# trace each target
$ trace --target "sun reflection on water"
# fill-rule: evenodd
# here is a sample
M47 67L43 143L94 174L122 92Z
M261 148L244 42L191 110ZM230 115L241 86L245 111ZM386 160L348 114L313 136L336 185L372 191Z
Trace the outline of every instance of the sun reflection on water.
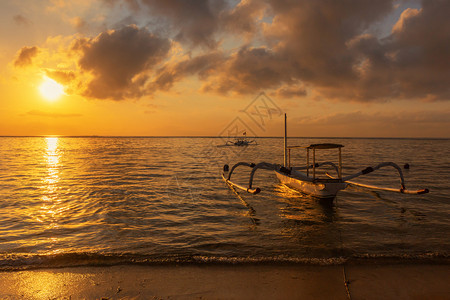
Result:
M46 174L42 181L43 185L40 187L43 189L41 198L42 202L38 216L38 221L42 223L46 229L50 229L58 227L58 223L56 221L60 212L61 208L58 208L60 200L57 193L60 179L59 174L59 167L60 153L58 147L58 137L46 137L46 148L44 154L44 160L46 163Z
M58 151L58 137L47 137L46 140L47 144L47 148L44 156L46 160L47 164L47 175L45 179L44 177L44 182L47 186L47 191L51 194L56 190L57 184L59 180L59 172L58 168L59 164L59 159L60 159Z

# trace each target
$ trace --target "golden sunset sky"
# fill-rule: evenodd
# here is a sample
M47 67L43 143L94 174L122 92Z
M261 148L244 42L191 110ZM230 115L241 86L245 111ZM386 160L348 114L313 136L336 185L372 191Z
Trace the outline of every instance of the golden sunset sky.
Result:
M289 136L345 137L450 137L450 0L401 1L374 0L241 0L41 0L1 0L0 8L0 135L102 135L125 136L217 136L238 118L256 136L282 136L282 111L289 115ZM257 121L258 115L245 109L250 106L266 117L263 126Z

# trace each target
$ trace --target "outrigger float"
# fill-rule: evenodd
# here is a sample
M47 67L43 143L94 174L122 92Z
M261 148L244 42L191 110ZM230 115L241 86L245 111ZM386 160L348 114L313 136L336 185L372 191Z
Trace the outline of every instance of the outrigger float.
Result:
M254 188L252 183L256 171L260 169L273 170L281 183L293 189L320 199L334 199L337 193L342 190L351 185L372 189L409 194L424 194L429 192L429 189L411 190L406 189L402 169L396 164L392 162L384 162L372 167L368 167L354 174L346 176L342 176L342 165L341 150L344 146L339 144L325 143L306 146L287 146L287 137L286 114L285 115L284 150L284 163L283 165L264 162L256 163L239 162L230 169L228 165L224 165L222 177L229 186L242 190L252 194L257 194L262 190L259 188ZM355 182L351 180L360 176L368 174L385 167L392 167L396 169L400 178L400 188L396 188L382 187ZM245 166L251 168L249 183L247 187L235 183L231 181L231 176L238 166ZM324 150L327 149L338 149L338 165L331 162L316 163L316 150ZM294 167L290 165L290 155L291 149L302 148L306 149L307 157L306 166L300 167ZM337 175L333 176L328 173L326 178L319 178L316 173L316 169L327 165L331 166L335 170ZM312 165L310 162L310 153L312 150Z

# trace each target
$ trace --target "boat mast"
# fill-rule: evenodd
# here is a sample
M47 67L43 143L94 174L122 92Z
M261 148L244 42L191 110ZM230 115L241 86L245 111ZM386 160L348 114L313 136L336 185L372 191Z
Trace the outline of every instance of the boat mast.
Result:
M287 165L287 117L285 112L284 117L284 167L287 167L288 163Z

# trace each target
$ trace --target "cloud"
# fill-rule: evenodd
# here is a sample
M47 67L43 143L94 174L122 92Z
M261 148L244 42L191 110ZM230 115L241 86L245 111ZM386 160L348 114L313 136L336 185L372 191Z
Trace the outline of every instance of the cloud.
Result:
M393 78L401 98L420 98L432 100L450 100L450 20L447 13L450 9L450 1L423 1L421 10L417 11L405 10L395 28L394 32L383 48L384 53L392 53L390 64L381 71L389 71L393 73ZM379 62L375 59L374 64Z
M261 31L264 36L261 46L244 45L235 51L217 58L216 62L208 59L208 72L199 77L203 82L202 91L224 94L231 92L242 94L252 94L262 90L275 89L280 96L287 97L291 95L306 95L305 89L297 88L308 84L313 89L318 89L322 95L336 97L335 87L355 82L364 70L354 67L360 64L361 55L348 47L348 42L369 28L372 23L379 20L392 10L392 0L333 2L324 0L312 1L265 1L243 0L234 7L224 6L221 1L197 1L198 9L193 13L191 8L196 6L190 1L158 1L146 0L145 4L166 16L177 25L183 24L181 34L194 44L206 44L213 48L210 42L217 33L245 34L249 43L261 38ZM195 70L179 70L190 63L167 66L160 74L156 82L160 88L167 90L184 78L183 74L195 75ZM348 99L365 100L371 92L363 93L368 84L364 79L359 90L341 95ZM211 56L208 52L192 58L192 66L197 65L198 61ZM219 14L211 8L213 3L224 9ZM272 13L272 21L263 22L262 18Z
M107 4L112 6L118 3L122 6L122 1L123 3L131 9L135 11L138 11L140 7L138 1L136 0L102 0Z
M200 55L194 58L190 57L175 63L169 63L158 70L156 77L152 83L152 89L157 90L168 90L172 88L174 84L188 76L196 75L201 79L205 80L214 72L225 59L223 53L215 51L204 55Z
M239 94L252 94L265 89L277 88L283 83L293 83L292 75L286 61L276 53L265 47L243 47L238 51L229 56L218 68L211 72L203 86L203 91L211 91L223 94L230 92L235 92Z
M354 67L359 61L353 50L348 48L348 42L368 30L372 23L379 20L392 10L392 1L388 0L376 1L365 0L361 1L328 1L324 0L312 1L269 1L274 14L272 23L265 26L264 33L268 43L272 46L279 57L288 63L285 72L292 74L293 78L309 85L326 97L338 98L340 93L335 93L335 89L341 92L347 90L349 83L354 84L358 79L359 74L355 71ZM345 99L362 100L357 92L346 93Z
M237 4L233 9L227 10L221 13L220 18L220 24L221 28L234 34L244 34L248 36L257 34L260 30L260 19L264 16L264 12L268 9L267 3L265 1L257 0L244 0Z
M303 135L307 132L315 136L336 136L359 137L363 136L402 137L412 137L439 138L448 136L448 128L450 121L448 117L450 111L447 109L443 111L435 110L430 110L420 111L416 110L367 112L361 111L355 111L325 115L321 114L313 116L304 116L291 119L291 126L295 128L300 128Z
M301 84L291 84L293 85L288 85L280 87L276 91L272 93L272 96L278 98L286 98L303 97L307 96L307 91L305 86Z
M13 18L14 22L18 25L22 25L27 26L31 25L31 21L23 15L17 14L18 15L14 15Z
M164 24L163 26L165 31L170 33L171 38L189 47L198 47L215 50L220 44L219 36L224 32L241 35L242 34L250 36L260 30L258 24L268 6L265 0L244 0L237 3L232 1L222 0L168 0L164 1L154 0L143 0L140 2L133 0L102 0L110 5L116 5L122 8L127 5L134 13L138 12L146 11L148 16L154 21L149 21L152 26Z
M450 59L448 55L450 51L450 22L445 14L439 11L450 9L450 5L444 8L444 2L439 3L435 0L434 5L429 5L432 1L425 3L421 10L406 9L392 29L392 35L382 41L368 34L355 37L349 44L349 49L357 59L353 64L355 73L358 75L354 81L346 83L341 87L349 92L353 86L353 93L359 93L354 97L359 100L400 99L450 100ZM333 94L337 94L340 89L329 90Z
M143 113L146 114L155 114L159 112L163 106L154 104L152 103L147 103L142 105L144 108Z
M417 9L407 8L402 13L399 19L392 29L393 33L398 33L404 30L405 27L408 22L411 18L413 18L419 14L420 14L420 10Z
M450 119L448 117L450 113L449 111L434 111L431 110L427 111L419 111L421 112L413 111L391 111L382 113L378 112L368 113L357 111L345 113L338 113L322 116L297 119L296 120L298 124L319 125L323 126L336 125L348 125L373 123L395 125L421 124L426 125L434 123L440 124L445 123L450 123Z
M82 89L82 85L77 78L77 74L75 71L69 70L54 70L46 69L45 72L46 76L50 78L63 85L65 93L70 94L76 94L78 90Z
M71 19L70 18L70 22L74 27L77 31L82 32L87 27L87 23L84 19L79 16L78 16Z
M372 25L383 20L394 8L393 1L389 0L376 1L364 0L340 2L323 0L311 1L266 1L270 9L262 7L250 9L248 13L255 22L250 25L240 24L249 32L258 32L253 27L257 25L262 27L265 45L257 47L245 46L230 55L223 64L204 81L203 91L212 91L226 94L231 91L239 93L254 93L260 90L277 89L302 84L309 87L315 94L324 98L345 101L389 101L396 99L450 100L450 20L446 14L450 9L450 1L423 1L421 10L406 9L393 27L391 36L382 39L369 33ZM257 10L272 12L272 22L257 23L255 19ZM239 6L248 6L251 1L242 1L234 10L238 10Z
M78 117L82 116L81 114L73 113L58 113L46 112L38 110L31 110L26 113L26 115L35 116L45 117L58 118L65 118Z
M86 96L99 99L108 99L121 100L125 98L132 98L141 96L144 88L149 78L147 72L165 59L171 47L171 42L167 39L157 37L151 33L146 29L141 29L134 25L130 25L118 30L113 30L102 33L93 39L83 38L76 40L72 46L72 50L80 53L80 58L78 64L81 71L89 73L92 77L88 83L83 94Z
M149 8L151 15L164 18L168 23L172 30L176 32L175 36L175 40L195 46L203 46L209 48L215 48L217 45L214 35L217 31L219 27L219 15L226 6L226 0L167 0L163 1L155 0L142 0L141 2Z
M17 57L14 62L14 66L19 67L25 67L31 65L32 65L32 61L34 57L36 57L39 51L39 50L36 46L30 47L24 46L26 47L21 48L19 52Z
M64 85L68 84L74 80L76 79L76 75L74 71L56 70L45 70L46 75L56 81Z
M406 8L392 25L388 36L382 38L374 33L376 24L393 18L397 0L354 0L340 1L318 0L245 0L239 1L217 0L103 0L111 10L117 4L123 18L110 24L114 29L104 31L94 38L79 37L73 42L72 53L78 57L78 69L74 74L84 85L83 95L91 98L121 100L170 90L180 82L194 75L199 79L202 91L223 94L254 94L264 90L272 95L283 98L308 96L341 101L376 102L416 99L431 101L450 100L450 18L446 15L450 8L450 2L442 0L422 1L421 8ZM16 66L30 65L37 49L24 47L15 62ZM80 31L87 25L80 17L71 20ZM127 24L143 22L151 29ZM168 28L157 35L152 32L162 27Z

